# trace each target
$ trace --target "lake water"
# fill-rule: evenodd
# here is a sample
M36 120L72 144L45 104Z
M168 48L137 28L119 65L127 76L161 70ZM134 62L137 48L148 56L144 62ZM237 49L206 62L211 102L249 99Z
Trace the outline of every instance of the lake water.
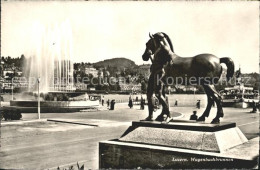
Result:
M178 101L178 106L195 106L197 102L197 100L201 100L201 107L205 107L205 106L207 103L207 99L206 94L171 94L172 95L167 95L169 99L170 105L171 106L173 106L176 100ZM114 99L119 103L124 102L128 102L129 98L130 95L124 95L110 94L106 94L105 96L104 94L105 103L108 99L110 100ZM140 101L141 95L137 94L139 95L132 95L132 99L136 99L137 96ZM146 95L143 94L142 97L146 99Z
M169 99L170 106L174 106L175 101L177 100L178 102L178 106L195 106L197 101L197 100L201 100L201 107L205 107L205 106L207 103L207 99L206 94L170 94L172 95L167 95ZM117 103L128 102L129 98L130 95L112 94L105 94L101 96L104 96L105 102L105 104L108 99L111 101L113 98ZM23 94L16 93L14 96L16 99L17 100L35 100L35 98L36 97ZM11 95L9 94L4 94L3 97L5 102L9 102L11 99ZM137 95L132 95L132 99L136 99L137 96L140 101L141 97L141 95L139 94ZM145 100L146 99L146 95L144 93L142 96Z

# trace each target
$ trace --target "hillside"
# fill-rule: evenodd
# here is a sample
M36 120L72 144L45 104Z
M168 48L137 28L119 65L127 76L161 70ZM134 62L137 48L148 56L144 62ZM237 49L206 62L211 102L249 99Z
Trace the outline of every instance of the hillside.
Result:
M135 68L137 65L131 60L124 58L112 58L114 59L109 59L102 61L96 62L98 63L93 63L93 66L96 67L116 67L120 70L124 69L125 68Z

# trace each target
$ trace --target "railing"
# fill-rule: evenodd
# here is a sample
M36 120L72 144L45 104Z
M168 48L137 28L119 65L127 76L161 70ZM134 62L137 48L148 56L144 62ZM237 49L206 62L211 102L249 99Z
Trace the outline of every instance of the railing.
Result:
M127 103L130 101L127 99L116 99L115 102L118 103ZM133 100L133 105L140 105L141 100L135 101L137 100ZM107 101L103 102L106 103L106 102ZM110 101L111 101L111 100L110 99Z

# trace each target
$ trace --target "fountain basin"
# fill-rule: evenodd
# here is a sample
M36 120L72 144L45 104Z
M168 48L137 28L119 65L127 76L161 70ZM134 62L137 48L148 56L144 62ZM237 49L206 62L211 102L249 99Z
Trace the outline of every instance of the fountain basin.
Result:
M77 112L81 110L86 109L94 108L99 106L99 102L98 100L90 101L92 100L89 100L85 101L40 101L40 106L42 114L43 113L50 113L69 112ZM37 111L38 107L38 101L10 101L10 107L3 107L3 109L17 109L21 110L22 113L30 113L39 112Z
M93 101L89 100L85 101L40 101L40 106L43 107L82 107L93 106L97 106L99 105L99 101L97 100ZM10 106L27 107L38 107L38 101L10 101Z

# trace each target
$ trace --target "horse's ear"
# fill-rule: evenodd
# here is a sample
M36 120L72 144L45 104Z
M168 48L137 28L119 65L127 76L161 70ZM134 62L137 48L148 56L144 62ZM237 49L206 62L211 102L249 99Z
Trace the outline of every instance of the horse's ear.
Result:
M149 32L149 36L152 40L154 38L152 34Z

